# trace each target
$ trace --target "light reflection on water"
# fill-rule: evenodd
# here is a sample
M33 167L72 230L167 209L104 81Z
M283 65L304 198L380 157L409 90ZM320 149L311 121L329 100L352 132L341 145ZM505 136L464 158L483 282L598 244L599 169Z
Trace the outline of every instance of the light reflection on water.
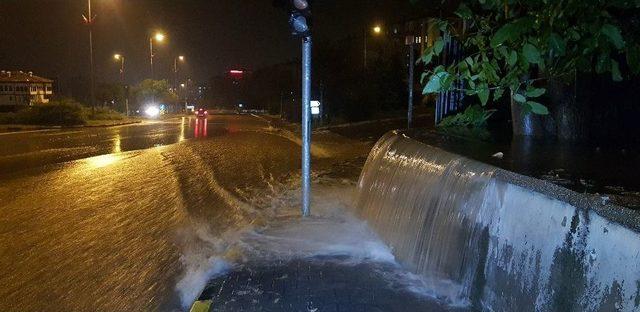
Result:
M93 169L106 167L115 163L122 158L121 154L105 154L107 155L103 155L90 158L86 159L86 163Z
M122 152L121 143L121 134L118 132L115 136L114 144L113 153L118 153Z
M208 135L208 119L204 119L196 118L195 122L194 135L195 138L206 138Z
M180 134L178 140L178 142L183 142L185 139L185 117L183 117L181 118L180 129Z

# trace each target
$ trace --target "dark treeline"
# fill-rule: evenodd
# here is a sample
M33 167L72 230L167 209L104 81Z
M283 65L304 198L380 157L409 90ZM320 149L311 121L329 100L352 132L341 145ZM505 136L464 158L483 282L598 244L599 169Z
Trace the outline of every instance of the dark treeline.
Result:
M357 121L379 116L406 107L407 84L407 50L402 41L387 34L374 35L367 33L367 68L365 64L363 33L359 36L355 35L338 41L320 40L315 42L314 49L312 99L322 101L324 119L330 121ZM282 113L287 119L296 120L300 118L300 64L297 59L287 62L262 68L253 72L246 72L241 77L225 74L212 78L209 83L210 87L202 104L210 108L234 108L241 103L250 108L267 110L274 114Z

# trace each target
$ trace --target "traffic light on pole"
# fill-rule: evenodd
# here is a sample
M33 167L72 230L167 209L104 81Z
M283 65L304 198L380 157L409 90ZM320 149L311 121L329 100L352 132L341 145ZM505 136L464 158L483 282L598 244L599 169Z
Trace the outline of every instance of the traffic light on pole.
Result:
M295 36L308 37L311 33L311 21L310 0L274 0L274 6L284 8L288 10L290 14L289 19L289 24L292 30L292 34Z

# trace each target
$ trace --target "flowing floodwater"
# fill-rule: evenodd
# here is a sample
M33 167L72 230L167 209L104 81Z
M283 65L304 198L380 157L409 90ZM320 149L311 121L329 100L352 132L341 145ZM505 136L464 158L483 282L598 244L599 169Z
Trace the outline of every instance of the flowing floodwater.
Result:
M473 252L478 247L482 226L475 226L483 218L490 218L481 208L486 185L494 171L487 166L446 153L433 153L431 149L417 148L414 142L395 137L391 134L381 140L372 151L361 178L359 186L361 190L357 202L359 213L373 225L393 248L395 254L415 271L428 279L431 288L458 304L467 304L479 259Z
M68 311L181 310L197 296L211 274L224 268L225 263L215 260L224 256L236 233L248 227L262 213L237 197L242 188L260 190L268 187L269 176L275 179L285 177L297 167L292 155L299 153L297 145L284 138L254 131L248 132L241 129L256 129L256 122L250 120L218 129L214 126L197 130L201 139L144 150L109 154L68 162L26 169L2 176L0 190L0 311ZM201 138L206 129L208 138Z
M575 198L574 203L587 202L586 198L543 182L511 174L492 167L415 141L401 134L389 133L379 140L369 156L359 182L356 210L392 249L394 255L404 264L423 277L433 292L455 304L471 305L476 308L499 311L640 311L640 237L636 229L623 226L625 220L612 221L585 207L579 208L522 186L537 185L540 190L550 190L548 194L567 194L564 198Z
M177 144L124 152L123 141L107 139L112 133L119 134L123 130L114 130L101 140L108 154L66 162L54 161L42 167L30 167L0 176L0 305L0 311L185 311L210 280L243 263L267 263L324 256L341 258L339 265L371 262L388 264L392 269L383 272L389 282L422 293L427 293L421 280L397 266L391 251L366 224L349 213L355 188L353 183L341 178L329 178L330 172L316 172L313 201L313 218L299 219L299 171L300 146L287 135L273 135L263 123L238 117L242 122L193 124L186 129L193 133L192 140L180 140L181 132L169 131L171 137L178 135ZM12 154L11 163L19 160ZM146 133L141 140L146 142Z

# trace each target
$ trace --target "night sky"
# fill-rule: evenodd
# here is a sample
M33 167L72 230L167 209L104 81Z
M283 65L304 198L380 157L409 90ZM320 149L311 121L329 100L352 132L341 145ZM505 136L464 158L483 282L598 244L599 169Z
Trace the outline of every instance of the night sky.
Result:
M156 46L156 77L170 79L174 56L184 54L188 60L183 67L185 74L201 82L232 68L241 68L251 70L296 58L299 53L299 41L290 36L285 13L273 7L270 0L92 0L94 13L97 17L94 32L95 64L97 81L114 82L118 80L118 63L112 58L115 52L125 54L127 63L127 83L135 83L149 76L149 37L156 29L165 32L168 40ZM6 70L31 70L40 75L64 81L83 75L88 77L88 34L80 16L86 12L87 0L0 0L0 68ZM365 25L397 19L412 10L408 0L317 0L314 4L314 29L317 39L341 39L350 34L361 33Z

